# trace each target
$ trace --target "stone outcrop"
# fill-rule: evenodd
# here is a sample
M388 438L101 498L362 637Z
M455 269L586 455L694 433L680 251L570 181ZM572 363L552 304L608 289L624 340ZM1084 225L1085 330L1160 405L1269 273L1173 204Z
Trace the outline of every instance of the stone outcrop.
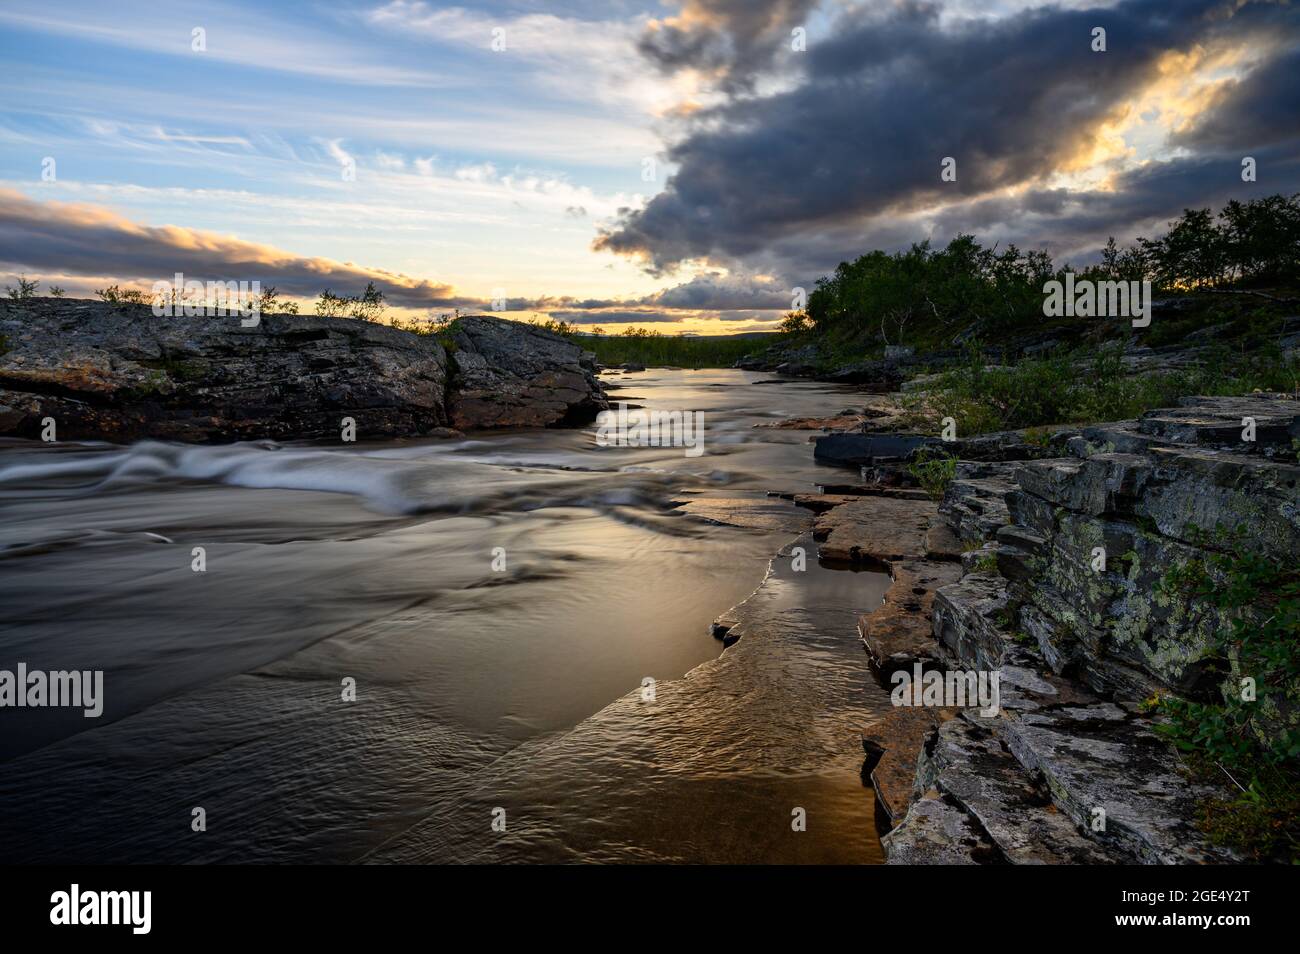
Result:
M908 434L833 433L816 439L814 450L814 459L821 463L855 467L864 467L887 463L900 463L906 461L920 448L940 444L935 438Z
M930 614L936 588L959 577L955 540L939 518L936 502L928 499L910 499L891 487L865 487L852 494L795 495L795 502L817 514L812 530L822 560L888 569L892 580L879 606L858 618L858 631L876 677L883 681L899 669L936 664L939 654L931 633ZM917 761L925 741L936 727L955 714L955 710L898 706L862 729L862 741L867 760L862 771L870 777L881 809L891 825L901 820L909 804Z
M997 731L968 710L938 727L930 744L922 750L915 786L925 807L914 811L884 840L892 861L918 863L916 845L929 849L939 847L945 857L955 863L1112 863L1124 860L1121 855L1082 835L1070 817L1056 808L1042 785L1027 775ZM960 818L966 830L958 838L937 837L924 831L936 815Z
M1294 463L1300 404L1275 395L1258 394L1242 398L1191 398L1133 421L1084 428L1064 440L1065 456L1006 464L961 464L940 511L971 551L963 557L963 577L936 590L932 611L933 645L910 643L908 653L947 669L1001 671L1001 709L989 718L967 709L931 730L918 758L910 807L884 841L890 863L1077 862L1179 863L1237 861L1230 850L1211 844L1196 826L1200 802L1219 793L1189 775L1138 703L1153 693L1210 701L1221 691L1227 673L1208 651L1216 630L1228 624L1213 607L1161 585L1167 571L1206 558L1223 544L1218 532L1244 530L1237 544L1288 566L1300 555L1300 468ZM1255 420L1255 441L1242 441L1243 417Z
M560 337L526 325L484 317L461 318L455 333L456 350L450 356L438 339L363 320L264 314L256 325L244 328L239 317L156 317L149 306L44 298L0 304L0 434L39 438L45 418L54 418L59 439L93 438L119 442L148 438L199 443L262 439L338 440L345 416L354 419L358 440L450 433L449 424L462 428L545 426L587 422L606 404L589 356Z
M454 365L454 386L448 407L453 425L462 429L537 427L589 424L609 404L597 379L594 354L586 352L558 334L524 324L486 316L459 318L454 327L451 357Z
M242 327L239 317L155 317L148 306L72 300L40 299L0 306L0 433L37 438L43 417L55 418L58 438L96 438L121 442L147 437L190 442L216 442L255 439L339 439L343 416L356 419L358 438L427 433L447 424L444 400L448 377L447 355L437 341L366 321L266 314L255 327Z

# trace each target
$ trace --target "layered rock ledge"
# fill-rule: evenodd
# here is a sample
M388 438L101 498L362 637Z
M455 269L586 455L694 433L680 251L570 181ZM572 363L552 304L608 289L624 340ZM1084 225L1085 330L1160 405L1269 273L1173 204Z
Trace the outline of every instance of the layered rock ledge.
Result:
M238 317L156 317L148 306L46 298L0 304L0 434L31 438L41 437L45 418L54 418L59 439L100 439L119 442L148 438L200 443L259 439L338 440L343 417L354 418L358 440L452 433L449 429L556 426L587 423L607 404L591 355L559 336L531 326L486 316L463 317L454 327L451 352L436 338L364 320L264 314L256 325L245 328Z
M894 580L881 605L858 620L863 645L882 686L896 671L1000 672L999 711L903 706L862 730L868 769L888 832L883 840L889 863L1191 863L1239 861L1232 851L1211 843L1198 826L1204 800L1226 794L1190 774L1140 703L1154 695L1210 702L1221 692L1226 674L1212 651L1213 635L1227 620L1192 596L1172 597L1159 585L1167 572L1190 563L1204 564L1215 546L1207 530L1242 530L1245 545L1269 559L1293 566L1300 554L1300 403L1280 395L1259 394L1238 398L1192 398L1132 420L1026 435L1014 431L950 443L942 449L961 459L940 505L909 498L907 460L927 438L847 432L817 438L820 459L860 469L859 484L795 500L817 513L813 529L823 557L886 567ZM1244 440L1246 418L1254 423L1254 440Z
M1226 675L1210 654L1212 635L1226 621L1193 597L1172 595L1158 585L1169 569L1207 558L1214 546L1205 530L1244 528L1243 544L1270 559L1293 565L1300 554L1300 468L1293 463L1300 430L1300 404L1276 395L1259 394L1241 398L1189 398L1173 409L1149 412L1137 420L1087 427L1052 437L1061 456L1029 461L961 463L939 512L966 549L961 578L936 589L932 612L932 642L909 647L908 653L947 670L1001 671L1001 709L988 718L969 708L930 730L919 751L907 811L884 840L889 863L1039 863L1048 862L1196 863L1239 861L1230 850L1210 843L1197 824L1200 802L1219 793L1189 774L1139 702L1155 693L1195 700L1213 700ZM1243 417L1255 420L1255 441L1243 441Z

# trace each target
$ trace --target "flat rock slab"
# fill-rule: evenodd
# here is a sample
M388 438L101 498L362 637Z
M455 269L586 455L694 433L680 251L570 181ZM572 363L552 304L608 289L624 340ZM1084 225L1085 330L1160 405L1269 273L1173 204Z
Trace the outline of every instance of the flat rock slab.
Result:
M858 497L867 496L892 497L898 499L925 500L931 499L930 495L921 488L885 485L876 483L854 484L836 484L828 483L819 485L820 495L837 495ZM816 495L805 495L810 497Z
M1005 738L1012 753L1030 771L1041 772L1055 802L1077 823L1091 825L1098 809L1104 810L1105 828L1095 836L1144 863L1169 864L1226 862L1236 860L1228 851L1211 846L1191 821L1197 817L1196 802L1209 793L1182 774L1174 749L1152 732L1149 723L1110 702L1083 706L1065 706L1036 712L1015 714L1005 720Z
M888 864L921 865L978 865L998 862L1001 856L997 849L965 810L935 790L927 793L915 805L904 821L882 839Z
M960 561L964 549L962 541L947 523L941 519L934 519L926 533L925 542L926 557L930 560L937 561Z
M836 432L847 432L862 428L866 425L868 418L855 412L847 414L839 414L827 417L793 418L754 424L753 428L772 429L812 430Z
M1255 450L1265 446L1289 446L1292 438L1300 437L1300 405L1282 395L1252 395L1240 397L1193 397L1181 399L1178 408L1153 410L1140 415L1137 428L1145 434L1179 443L1231 447L1243 451ZM1247 416L1255 421L1256 431L1253 446L1242 441L1243 419Z
M850 493L840 493L826 492L817 494L796 494L791 498L794 503L817 514L822 514L842 505L856 501L861 495Z
M858 630L873 667L884 677L900 669L910 670L916 662L932 666L937 664L940 656L939 645L932 632L931 610L937 588L959 580L961 570L958 565L951 563L912 561L893 563L892 568L893 582L887 591L881 606L859 618Z
M799 533L806 531L811 523L811 516L779 498L703 497L683 502L676 508L678 512L714 523L750 529L783 530Z
M927 551L926 536L938 507L934 502L881 497L854 498L818 516L814 526L814 537L819 542L821 555L825 559L852 562L878 563L899 560L924 560Z
M923 754L918 776L924 786L947 795L971 815L1007 862L1015 864L1102 864L1132 862L1130 856L1087 837L1073 820L1056 808L1044 787L1035 783L1005 746L997 730L1000 718L983 719L967 710L938 728L935 742Z
M862 731L863 747L869 755L879 756L871 771L870 778L881 806L893 825L897 825L907 813L914 791L920 754L928 737L940 724L956 715L956 708L893 706L877 721Z

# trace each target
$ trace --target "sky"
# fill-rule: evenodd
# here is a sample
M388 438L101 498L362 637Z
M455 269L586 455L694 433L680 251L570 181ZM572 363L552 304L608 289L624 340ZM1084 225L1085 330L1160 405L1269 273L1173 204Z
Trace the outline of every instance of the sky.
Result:
M145 288L180 271L193 280L257 280L301 301L305 312L322 289L354 295L374 280L397 315L497 311L509 317L552 317L613 332L636 324L671 334L768 330L818 278L875 247L893 251L927 238L940 246L962 231L1085 265L1107 240L1158 234L1179 211L1300 188L1300 7L1280 0L1121 0L1046 4L1004 0L711 0L428 3L418 0L217 2L5 0L0 12L0 285L21 273L85 298L109 284ZM1242 158L1255 159L1256 181L1242 181ZM955 160L956 181L941 178L943 159Z

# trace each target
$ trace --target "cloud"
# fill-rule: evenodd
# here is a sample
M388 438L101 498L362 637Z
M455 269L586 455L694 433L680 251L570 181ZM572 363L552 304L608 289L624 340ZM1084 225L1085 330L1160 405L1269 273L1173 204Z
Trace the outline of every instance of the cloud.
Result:
M324 258L298 256L278 248L200 230L171 226L142 226L101 206L55 202L37 202L14 190L0 189L0 260L13 270L95 276L112 275L118 280L149 285L182 271L191 280L260 281L263 288L273 285L289 296L314 297L327 287L339 293L357 294L372 280L391 304L398 307L482 307L482 300L458 296L453 287L378 268L369 268Z
M350 168L355 169L355 158L342 147L342 141L337 139L323 141L329 155L344 169Z
M640 52L667 73L689 68L715 78L721 87L735 91L748 88L757 75L791 50L792 30L805 25L818 0L685 0L679 15L650 22L638 45Z
M656 115L675 107L689 90L650 75L636 54L637 42L647 22L643 16L618 18L606 7L582 17L543 13L517 14L455 6L434 7L420 0L393 0L367 13L366 22L401 35L423 39L444 48L476 52L490 62L494 75L517 69L526 88L566 100Z
M1205 157L1178 153L1233 146L1243 155L1260 144L1294 143L1298 81L1293 59L1300 26L1293 7L1263 3L1187 0L1176 7L1156 0L1129 0L1098 11L1042 7L995 19L951 19L937 3L908 1L848 9L810 44L792 81L769 95L737 94L684 120L681 136L667 150L676 170L665 189L641 209L626 209L598 235L594 248L640 259L653 274L665 274L687 261L740 262L788 275L826 272L840 260L833 255L868 251L867 235L887 234L896 246L919 238L939 226L963 231L994 210L1049 198L1058 190L1106 198L1109 189L1151 187L1151 179L1131 173L1145 163ZM731 37L726 51L708 43L673 51L647 38L657 63L739 69L726 52L765 37L765 24L790 13L790 4L692 3L683 9ZM1300 179L1294 161L1280 157L1272 192L1293 188ZM1164 194L1166 213L1201 202L1202 193ZM1131 115L1131 104L1148 88L1160 91L1147 116ZM1100 25L1108 32L1108 52L1092 52L1090 31ZM942 158L956 158L957 182L940 181ZM1139 196L1102 205L1143 205ZM1181 77L1190 64L1206 76ZM1173 88L1181 80L1194 83L1191 90Z
M599 326L610 324L633 323L631 324L680 323L688 316L650 310L614 310L598 312L557 310L548 312L550 317L580 325Z
M717 272L708 272L694 277L688 281L641 298L643 304L680 309L726 311L741 310L790 310L793 306L793 289L771 276L740 275L727 275Z
M590 312L602 312L596 317L609 322L635 320L677 321L704 313L744 312L746 317L757 311L788 311L792 306L793 290L771 275L730 274L714 271L699 274L685 282L639 297L615 299L579 299L567 296L511 299L508 306L515 310L547 311L553 314L575 315ZM610 317L613 312L623 315L636 315L636 319ZM653 314L664 315L660 318L641 317Z
M60 38L74 38L113 45L151 55L170 55L197 64L206 60L271 71L299 74L338 83L394 87L448 87L457 81L427 70L394 65L378 50L368 57L360 53L358 43L331 36L318 28L315 20L298 17L290 21L267 15L265 11L210 3L131 6L125 3L104 4L93 0L65 0L56 11L47 3L30 0L9 0L0 11L0 20L10 33L17 30L41 32ZM206 31L204 47L200 52L192 47L192 30L200 27Z

